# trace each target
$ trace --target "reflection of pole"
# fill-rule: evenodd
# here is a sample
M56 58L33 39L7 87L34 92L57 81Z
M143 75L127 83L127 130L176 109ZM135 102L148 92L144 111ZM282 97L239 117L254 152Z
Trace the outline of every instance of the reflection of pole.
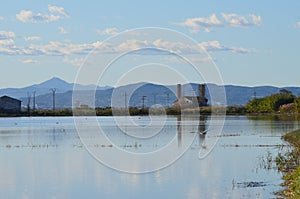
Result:
M146 96L142 96L142 107L144 110L145 106L145 100Z
M34 112L36 107L35 104L36 106L35 97L36 91L34 91L33 94L33 110Z
M52 88L51 91L52 91L53 99L53 111L55 111L55 96L56 88Z

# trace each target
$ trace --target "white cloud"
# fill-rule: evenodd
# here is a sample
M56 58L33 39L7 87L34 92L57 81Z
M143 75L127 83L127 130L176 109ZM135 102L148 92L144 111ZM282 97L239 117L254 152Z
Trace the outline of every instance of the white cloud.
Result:
M137 40L131 39L133 40L128 40L124 42L113 48L114 51L117 52L124 52L133 51L143 48L147 48L145 47L151 46L149 42L147 41L143 41Z
M168 49L173 53L191 53L198 52L199 50L198 46L191 46L191 45L180 42L175 42L165 41L158 39L153 42L153 44L155 48Z
M29 37L24 37L24 40L27 41L38 41L42 39L41 37L37 36L27 36Z
M298 22L296 22L295 26L296 28L300 28L300 21Z
M129 30L127 29L123 31L121 31L116 28L105 28L107 29L100 30L96 30L96 32L100 35L114 35L119 34L123 32L127 34L125 35L136 36L140 36L141 34L140 32ZM144 37L146 34L147 33L143 33Z
M23 23L29 22L33 23L44 22L49 22L56 21L62 18L60 17L62 16L54 15L49 15L45 14L45 15L40 13L34 14L32 11L28 10L23 10L19 12L21 13L16 14L16 18L20 21L25 22Z
M174 23L175 25L187 27L189 28L190 32L194 33L198 33L201 29L205 32L211 32L213 28L224 27L245 27L256 26L260 26L262 22L261 16L252 14L245 16L240 15L233 13L228 14L222 13L221 16L223 16L219 19L217 15L213 13L207 18L201 17L191 18L187 18L184 22L178 23Z
M57 13L63 16L68 17L69 17L69 16L63 7L54 6L48 5L48 10L52 13Z
M241 47L232 47L230 48L231 52L241 54L253 53L258 52L258 51L254 49L250 49Z
M9 46L14 45L14 40L12 39L2 39L4 40L0 40L0 46Z
M60 27L58 27L60 34L68 34L68 32L64 29L66 28Z
M222 51L229 50L218 41L207 41L209 42L205 42L199 43L199 45L200 47L205 49L207 51Z
M88 44L82 43L84 44L79 44L63 43L55 41L52 41L47 44L42 45L38 45L32 44L27 48L34 51L32 52L37 55L44 55L57 56L61 56L75 54L86 54L88 53L96 47L100 45L101 43L97 41L97 42L92 43Z
M81 66L82 62L83 64L84 58L77 58L69 59L68 57L64 57L63 62L68 63L74 66Z
M184 21L185 22L179 23L174 23L177 25L182 26L189 27L191 32L196 33L200 31L202 29L207 32L209 32L211 28L215 27L219 27L223 26L222 22L217 18L216 14L212 14L210 17L206 18L201 17L195 18L189 18Z
M121 53L133 51L141 49L141 51L135 52L142 55L166 54L165 50L172 53L188 54L199 53L203 52L203 48L210 52L222 51L226 52L237 53L245 53L258 52L253 49L244 48L240 47L228 47L222 44L218 41L213 41L203 42L196 45L190 45L180 42L174 42L161 40L149 41L146 40L142 41L133 39L125 41L117 45L113 45L109 43L103 43L99 42L89 43L76 44L68 42L64 42L52 41L46 44L31 44L25 47L20 47L15 45L13 40L6 39L8 40L2 40L3 45L0 46L0 54L17 55L30 55L32 56L37 55L56 56L79 55L85 55L89 53L96 48L96 51L100 53Z
M261 16L251 14L250 17L252 18L252 22L255 26L256 25L260 26L262 23L262 21Z
M242 27L257 26L261 25L261 16L250 14L250 15L246 17L247 16L242 16L234 13L226 14L222 13L222 16L226 23L230 26L238 27Z
M103 30L97 30L97 33L100 35L113 35L118 34L118 32L117 28L107 28Z
M205 42L199 43L199 46L209 52L224 51L226 51L239 54L253 53L258 52L257 50L249 48L235 47L228 47L223 45L218 41L207 41L209 42Z
M0 40L6 39L13 38L15 37L15 33L10 31L0 31Z
M27 59L25 60L20 61L25 64L34 64L39 62L37 60Z
M2 16L0 16L0 20L4 20L4 17Z
M48 11L49 9L50 14L48 14L36 13L36 14L29 10L21 10L20 13L16 14L16 18L20 21L26 23L30 22L31 23L47 22L51 22L68 17L67 13L65 12L64 8L55 6L48 6Z

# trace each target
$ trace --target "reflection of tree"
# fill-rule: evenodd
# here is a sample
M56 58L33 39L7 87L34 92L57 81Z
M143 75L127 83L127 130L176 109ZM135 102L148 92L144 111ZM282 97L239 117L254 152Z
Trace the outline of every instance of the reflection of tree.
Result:
M289 115L284 114L280 115L267 115L251 116L247 116L248 120L253 124L250 126L255 126L255 127L263 125L266 129L266 130L270 130L272 134L275 134L287 132L299 127L300 125L299 121L300 123L299 116L297 115Z

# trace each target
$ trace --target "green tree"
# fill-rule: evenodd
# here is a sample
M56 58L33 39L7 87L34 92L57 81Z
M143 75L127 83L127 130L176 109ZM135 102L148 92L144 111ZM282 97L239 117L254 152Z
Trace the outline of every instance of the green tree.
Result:
M273 113L279 111L279 108L283 105L291 103L293 103L295 99L295 96L290 92L286 90L281 90L280 93L271 95L263 98L255 99L249 101L246 106L246 111L249 113ZM300 98L299 100L299 106L300 104Z

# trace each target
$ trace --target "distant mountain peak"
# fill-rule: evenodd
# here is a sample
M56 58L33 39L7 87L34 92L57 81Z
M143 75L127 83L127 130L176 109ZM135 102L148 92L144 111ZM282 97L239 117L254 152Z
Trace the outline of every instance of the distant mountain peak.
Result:
M39 84L34 85L36 86L46 88L57 88L63 90L70 90L73 86L73 84L67 82L59 78L55 77L52 78Z
M53 83L54 81L54 83L58 82L61 83L65 83L70 84L64 80L61 79L57 77L54 77L52 78L41 83L41 84L51 82L49 83Z

